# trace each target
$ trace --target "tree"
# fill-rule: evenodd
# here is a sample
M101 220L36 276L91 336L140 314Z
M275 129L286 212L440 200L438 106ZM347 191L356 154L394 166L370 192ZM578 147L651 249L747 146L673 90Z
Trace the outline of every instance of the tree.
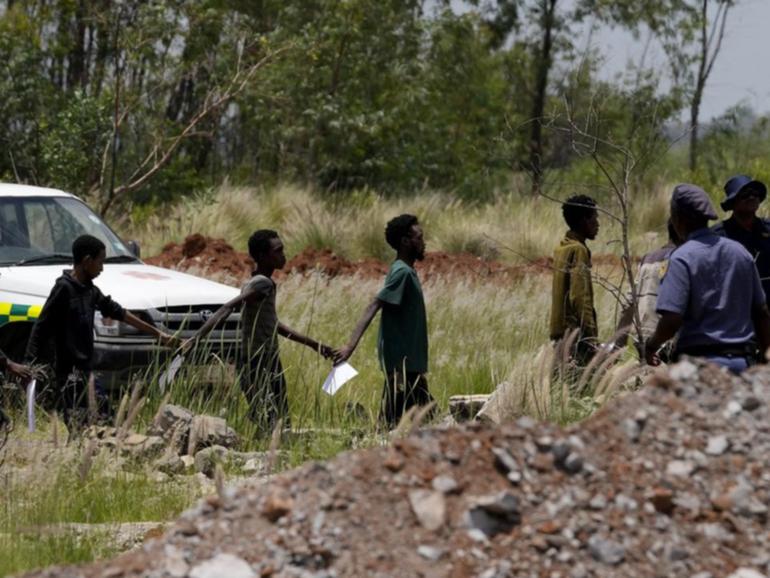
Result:
M529 145L529 154L528 167L532 180L532 194L539 194L541 187L543 157L544 151L543 140L542 121L544 117L547 95L549 74L553 65L554 37L557 20L556 12L557 0L540 0L537 9L540 38L536 51L535 64L535 89L532 101L531 126Z
M712 71L715 62L721 50L724 37L728 13L733 4L732 0L717 0L713 2L709 0L701 0L699 4L698 18L699 32L698 42L699 46L696 59L697 65L697 71L695 75L695 86L691 97L690 110L690 145L689 166L691 171L696 171L698 158L698 144L700 116L700 108L706 83ZM716 4L716 12L710 20L709 9L712 3Z
M651 0L641 3L635 0L588 0L588 7L601 18L608 22L626 27L637 35L641 26L646 26L659 40L669 60L674 84L686 94L689 102L690 131L689 169L693 171L697 170L701 106L706 85L723 45L728 15L737 0Z

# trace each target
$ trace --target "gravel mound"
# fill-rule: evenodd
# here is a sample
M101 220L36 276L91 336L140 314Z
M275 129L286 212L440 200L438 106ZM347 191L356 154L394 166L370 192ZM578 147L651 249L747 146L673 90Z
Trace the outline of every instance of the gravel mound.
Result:
M770 369L754 369L741 378L729 376L712 367L685 362L652 377L642 390L617 400L582 424L564 430L523 417L517 423L495 429L476 424L458 428L424 430L379 449L351 452L324 463L312 463L278 476L261 486L243 487L207 499L183 515L164 536L118 558L80 568L50 569L34 576L59 577L381 577L622 577L757 578L770 574L770 533L767 522L770 493Z

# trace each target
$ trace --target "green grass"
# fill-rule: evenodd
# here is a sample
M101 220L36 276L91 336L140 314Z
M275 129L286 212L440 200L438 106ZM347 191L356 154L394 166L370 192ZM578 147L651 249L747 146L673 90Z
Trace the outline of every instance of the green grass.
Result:
M38 535L21 534L10 538L4 537L0 538L0 576L6 576L47 567L53 565L86 563L101 558L108 558L120 553L108 545L109 540L103 535L78 536L71 534L42 536Z
M159 522L173 519L192 503L199 494L197 486L177 481L159 482L151 479L145 470L122 471L110 455L103 453L95 455L87 448L63 445L64 431L58 448L51 443L50 422L41 418L41 431L31 434L18 430L14 433L4 466L0 471L0 576L55 564L84 562L115 554L114 536L119 524L127 522ZM101 524L100 529L84 535L69 528L69 524ZM18 415L18 428L22 427L23 416Z

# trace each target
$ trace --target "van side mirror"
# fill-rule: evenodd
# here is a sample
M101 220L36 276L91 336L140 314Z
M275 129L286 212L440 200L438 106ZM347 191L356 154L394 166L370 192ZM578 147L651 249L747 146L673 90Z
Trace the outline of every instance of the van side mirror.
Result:
M139 242L135 240L131 240L127 242L127 246L129 250L135 257L140 258L141 256L141 250Z

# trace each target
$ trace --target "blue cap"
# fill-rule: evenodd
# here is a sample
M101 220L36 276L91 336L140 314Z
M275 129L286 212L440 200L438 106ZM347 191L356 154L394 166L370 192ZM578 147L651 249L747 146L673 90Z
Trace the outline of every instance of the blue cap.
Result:
M761 194L760 202L765 200L767 193L767 189L764 183L753 179L749 176L745 175L737 175L728 180L724 187L726 198L720 203L723 210L728 211L732 210L734 203L738 196L745 188L749 187L757 191Z
M699 187L695 185L687 183L676 185L673 192L671 202L672 209L683 212L687 212L695 216L703 217L709 220L715 220L718 218L716 213L707 194Z

